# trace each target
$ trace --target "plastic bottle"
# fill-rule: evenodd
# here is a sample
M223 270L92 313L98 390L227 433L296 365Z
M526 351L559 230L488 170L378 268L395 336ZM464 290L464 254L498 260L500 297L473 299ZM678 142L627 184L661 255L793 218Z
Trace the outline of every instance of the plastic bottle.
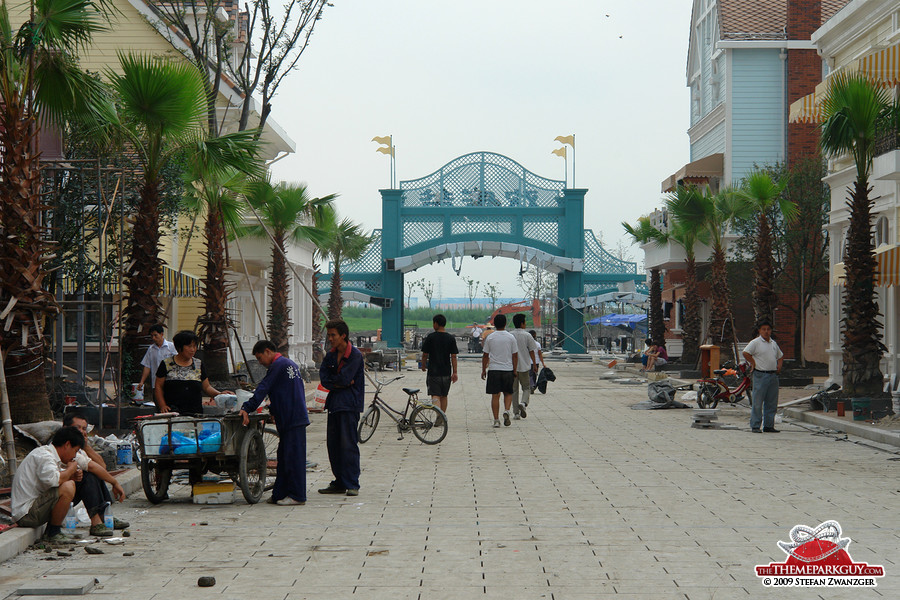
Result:
M104 514L104 523L107 528L111 530L114 529L114 518L111 506L111 503L107 508Z
M78 524L78 519L73 505L70 502L70 507L64 520L63 525L63 532L68 535L72 535L74 534Z

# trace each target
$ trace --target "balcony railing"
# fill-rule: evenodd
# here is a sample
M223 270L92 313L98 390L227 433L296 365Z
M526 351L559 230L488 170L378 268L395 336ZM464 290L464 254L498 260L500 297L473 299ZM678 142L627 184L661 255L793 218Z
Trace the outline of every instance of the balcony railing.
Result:
M875 147L875 156L879 156L900 148L900 127L895 119L888 122L877 126L876 125Z

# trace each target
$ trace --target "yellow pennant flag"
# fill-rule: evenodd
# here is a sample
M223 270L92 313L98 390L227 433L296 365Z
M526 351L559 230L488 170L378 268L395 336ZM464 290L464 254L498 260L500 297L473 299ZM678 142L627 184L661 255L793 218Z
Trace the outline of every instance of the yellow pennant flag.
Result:
M386 145L390 145L391 141L391 136L377 136L372 138L372 141L374 141L380 144Z
M567 148L565 147L561 147L561 148L551 151L551 154L557 155L557 156L565 158L567 157Z
M557 136L554 140L564 144L568 144L574 148L574 134L567 136Z
M394 156L394 151L393 153L394 148L392 146L390 147L384 146L376 149L376 152L379 152L393 156Z

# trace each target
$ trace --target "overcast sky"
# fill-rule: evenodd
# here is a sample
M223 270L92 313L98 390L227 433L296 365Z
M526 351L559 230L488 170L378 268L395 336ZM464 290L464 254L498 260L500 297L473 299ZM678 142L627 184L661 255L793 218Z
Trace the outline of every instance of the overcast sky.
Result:
M505 154L539 175L562 180L564 161L550 152L558 147L555 136L576 134L575 187L587 188L585 222L612 252L624 236L620 222L632 222L660 205L660 183L688 161L689 96L685 72L691 0L453 0L335 0L320 23L296 73L286 80L275 100L273 116L297 143L297 152L273 165L275 180L306 181L314 195L339 193L338 209L370 230L381 228L380 189L389 186L389 157L377 152L373 136L394 135L398 181L426 176L461 154L484 150ZM501 285L506 297L522 297L515 279L519 266L515 259L465 259L461 276ZM464 296L465 286L446 261L406 275L440 282L443 297ZM636 245L627 249L639 263L642 254Z

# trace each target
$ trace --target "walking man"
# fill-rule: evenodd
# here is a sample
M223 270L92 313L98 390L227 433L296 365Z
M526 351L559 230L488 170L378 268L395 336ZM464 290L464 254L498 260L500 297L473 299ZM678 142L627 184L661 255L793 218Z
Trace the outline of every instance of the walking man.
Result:
M522 313L516 313L513 318L514 329L512 333L517 343L517 369L515 375L514 388L512 402L514 419L527 418L527 408L530 397L532 372L536 377L537 369L537 354L538 347L536 341L525 329L526 314ZM521 387L521 401L519 397Z
M499 414L499 399L501 392L504 397L504 405L505 409L503 414L504 426L510 426L510 411L512 400L514 379L517 366L517 357L518 347L515 337L505 329L507 320L505 315L501 314L494 318L495 331L484 340L481 378L486 381L486 393L491 394L491 405L495 428L500 427Z
M427 372L426 380L427 392L446 415L448 403L448 395L452 383L456 383L458 379L457 364L458 349L455 337L445 331L446 317L440 313L433 317L433 327L434 331L425 338L422 345L422 354L421 369Z
M175 355L177 352L172 342L165 339L163 326L159 324L155 324L150 327L150 334L152 342L148 348L141 362L143 369L139 384L141 391L149 376L151 393L148 395L152 398L155 388L157 371L160 364L165 359Z
M326 435L326 444L334 479L328 487L317 490L323 494L344 494L355 497L359 494L360 458L358 443L358 419L364 407L364 365L362 353L349 342L349 328L343 320L333 320L326 323L327 337L332 349L327 352L320 368L320 379L323 386L329 390L324 409L328 411Z
M776 342L771 339L772 327L768 321L762 321L758 326L759 336L753 339L743 350L743 357L753 366L752 405L750 422L751 430L755 433L759 433L762 425L762 432L778 433L774 426L778 402L779 386L778 376L783 364L783 353Z
M306 501L306 431L309 421L306 405L304 385L299 366L291 360L280 353L271 341L261 340L254 345L252 352L260 364L267 368L267 373L257 387L252 397L241 406L240 413L245 426L249 425L249 414L256 410L268 395L270 401L269 410L274 419L279 438L277 451L276 477L272 495L267 502L283 506L304 505Z

